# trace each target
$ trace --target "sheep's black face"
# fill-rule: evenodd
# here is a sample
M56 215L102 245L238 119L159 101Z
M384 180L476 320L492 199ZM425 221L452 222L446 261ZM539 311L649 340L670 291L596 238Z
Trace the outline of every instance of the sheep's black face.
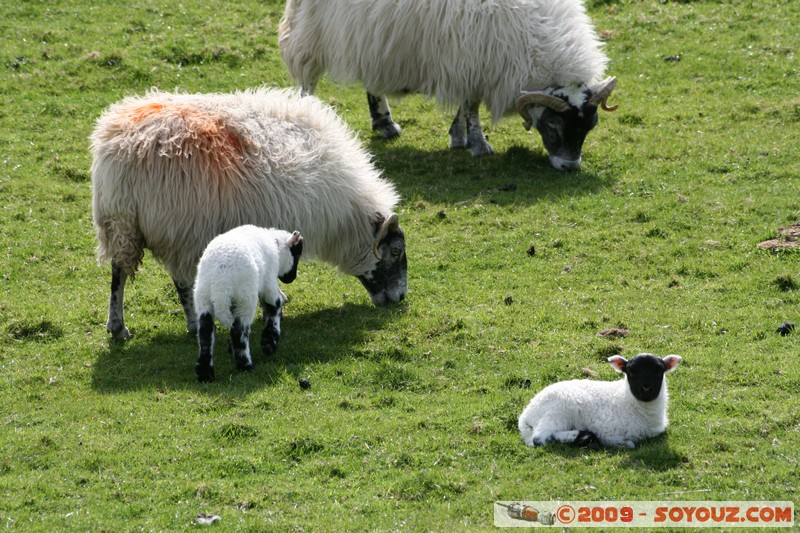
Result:
M373 270L362 275L357 277L369 293L373 304L379 306L402 301L407 293L407 265L406 248L404 234L398 226L396 229L391 230L377 243L376 254L380 257Z
M597 107L593 105L586 105L579 107L572 106L564 112L557 112L546 107L535 125L542 138L544 146L548 153L551 164L556 170L575 170L580 167L582 159L581 152L586 136L596 125L598 121Z
M650 354L641 354L634 357L627 362L624 369L631 392L636 399L643 402L649 402L654 400L660 395L667 367L662 359Z

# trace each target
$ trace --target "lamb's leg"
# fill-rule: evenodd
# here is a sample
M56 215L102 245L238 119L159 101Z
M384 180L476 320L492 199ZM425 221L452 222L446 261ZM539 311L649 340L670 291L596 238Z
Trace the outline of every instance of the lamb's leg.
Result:
M462 105L464 112L467 134L467 145L470 149L473 156L491 155L494 153L491 146L484 137L480 121L479 111L480 101L476 102L468 102Z
M468 140L467 140L465 107L461 105L458 110L450 127L449 132L450 137L449 148L454 149L468 147Z
M385 139L391 139L401 134L401 128L397 123L393 121L390 108L386 97L382 95L376 96L367 92L367 96L371 120L371 126L373 130L378 131L381 136Z
M215 326L213 316L209 313L203 313L199 318L198 331L197 335L199 347L199 355L196 364L196 373L199 382L210 382L215 380L213 356L213 349L215 337Z
M279 297L275 299L272 304L262 298L261 302L262 312L265 325L261 338L261 346L263 351L268 358L276 352L280 338L281 330L281 322L283 314L283 306L287 300L286 296L279 290Z
M111 264L112 270L111 291L108 318L106 325L107 331L111 334L113 339L122 340L129 339L131 335L124 323L123 309L124 291L125 285L128 275L112 260Z
M249 346L249 340L251 324L244 324L240 317L235 317L230 333L230 346L234 357L236 368L239 370L248 371L254 368Z
M187 333L194 335L198 329L194 306L194 299L192 283L185 283L173 278L173 283L176 289L185 317Z

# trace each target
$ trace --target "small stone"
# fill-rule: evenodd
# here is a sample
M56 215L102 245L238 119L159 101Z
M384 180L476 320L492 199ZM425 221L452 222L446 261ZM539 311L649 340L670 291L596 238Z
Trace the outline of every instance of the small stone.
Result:
M790 334L795 328L795 323L791 322L784 322L777 328L776 332L782 335L782 336L786 336Z
M301 389L306 390L311 388L311 384L309 380L305 378L301 378L299 381L299 385Z
M512 296L510 295L509 295L505 297L504 302L507 305L512 305L514 301Z
M532 257L535 256L535 246L533 245L531 245L527 251L527 254Z

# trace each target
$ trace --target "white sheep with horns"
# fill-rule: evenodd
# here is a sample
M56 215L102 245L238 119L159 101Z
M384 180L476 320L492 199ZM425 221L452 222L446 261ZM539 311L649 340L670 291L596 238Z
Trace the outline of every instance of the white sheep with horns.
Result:
M299 228L304 237L304 257L317 258L337 266L341 272L358 277L376 305L400 301L407 294L407 267L405 239L393 210L400 199L393 185L382 178L362 146L332 109L310 96L299 95L297 91L260 89L223 94L188 94L151 91L143 97L129 97L109 107L98 120L92 138L93 217L99 243L98 258L113 265L107 330L118 340L130 337L123 316L123 297L126 280L136 272L146 247L166 267L177 289L189 333L197 330L192 290L198 260L207 244L216 236L240 225Z
M268 356L275 352L280 341L282 312L287 299L279 288L278 280L288 284L295 280L304 240L297 230L291 233L278 229L244 225L217 236L208 244L198 264L194 292L194 300L197 313L199 354L196 366L197 379L202 382L213 381L215 377L213 354L215 331L214 319L219 320L220 324L230 329L230 348L238 370L250 370L254 366L250 350L250 330L260 303L265 325L261 339L262 350Z
M483 134L478 110L482 101L491 113L494 122L516 110L524 117L526 128L534 127L539 131L553 167L568 170L580 168L582 146L587 134L597 123L597 106L613 111L605 102L617 83L614 77L602 79L608 62L581 0L289 0L278 30L283 61L305 92L312 93L325 71L336 82L347 83L359 81L366 87L373 129L388 139L400 134L400 127L393 120L386 96L421 92L449 108L459 107L449 131L451 148L469 147L474 156L494 153Z
M671 355L662 358L644 353L627 360L617 354L607 359L614 369L624 375L623 379L611 382L588 380L571 380L551 384L535 395L519 417L518 425L523 441L530 446L539 446L552 442L570 443L585 445L597 442L605 446L626 446L631 449L642 439L654 437L664 432L667 425L667 409L668 397L665 374L675 369L681 360L681 356Z

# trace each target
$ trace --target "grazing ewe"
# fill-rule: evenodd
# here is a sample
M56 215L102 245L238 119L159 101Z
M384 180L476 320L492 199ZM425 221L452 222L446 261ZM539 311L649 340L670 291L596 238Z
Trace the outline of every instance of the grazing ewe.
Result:
M525 128L534 127L540 132L552 166L558 169L576 169L580 167L582 146L587 133L597 124L597 106L610 111L605 103L616 83L616 78L602 79L608 61L581 0L433 0L414 2L391 0L288 0L278 31L283 60L304 91L311 93L325 71L338 83L361 82L366 88L373 128L385 138L397 137L402 129L393 121L385 94L422 93L458 111L450 128L450 148L468 147L475 156L494 153L482 133L478 108L483 101L492 114L493 123L516 110L525 118Z
M251 370L253 365L249 344L250 329L256 315L257 305L261 304L265 325L261 339L261 346L267 357L275 352L280 338L280 325L285 296L279 289L278 282L291 283L296 278L298 263L303 247L303 238L297 230L290 234L282 230L261 228L251 225L244 225L215 237L204 251L197 268L194 297L198 323L199 356L195 367L199 382L206 382L215 380L213 357L215 318L224 326L231 329L230 348L238 370Z
M525 443L530 446L540 446L552 441L585 445L596 441L605 446L626 446L631 449L642 439L656 436L664 432L667 425L667 404L668 398L665 373L672 371L681 360L680 356L670 355L662 359L651 354L638 354L629 361L618 355L612 356L608 360L616 371L624 374L623 379L612 382L585 380L574 380L555 383L540 391L531 401L519 417L518 426Z
M400 301L407 294L407 265L404 235L393 212L399 198L393 186L382 178L365 151L333 110L313 98L288 90L261 89L227 94L176 94L153 91L142 97L130 97L108 108L98 120L92 140L93 215L98 239L98 259L112 263L111 293L107 328L117 340L130 337L123 318L123 296L126 279L136 272L146 247L165 265L177 289L189 332L196 333L196 319L191 290L198 261L207 244L217 235L241 225L298 228L304 236L306 257L321 259L360 279L376 305Z

